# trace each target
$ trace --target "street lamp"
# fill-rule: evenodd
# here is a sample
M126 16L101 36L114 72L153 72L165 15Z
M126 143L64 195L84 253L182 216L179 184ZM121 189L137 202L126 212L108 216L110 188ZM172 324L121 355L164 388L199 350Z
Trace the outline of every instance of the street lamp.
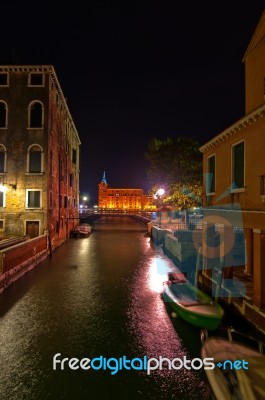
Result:
M162 188L161 188L159 189L158 189L157 193L156 193L158 197L159 195L160 199L162 195L163 196L165 192L166 191Z
M82 201L83 199L83 202L84 208L88 208L88 204L89 200L88 196L83 196Z
M156 205L157 207L161 207L163 204L163 195L165 194L165 190L163 188L159 188L155 194L154 197L156 201ZM159 211L160 215L159 213L159 228L161 228L161 221L162 215L162 211Z

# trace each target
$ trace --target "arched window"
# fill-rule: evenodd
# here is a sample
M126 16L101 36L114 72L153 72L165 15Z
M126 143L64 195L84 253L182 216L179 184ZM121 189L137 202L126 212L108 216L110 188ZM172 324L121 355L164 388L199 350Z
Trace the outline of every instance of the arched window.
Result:
M32 128L42 128L43 126L43 106L41 102L36 101L32 103L31 103L29 107L29 127Z
M36 145L31 145L28 150L27 164L27 169L29 173L42 173L43 171L43 151L41 147L42 146Z
M0 102L0 128L6 128L7 126L7 106L5 102L1 101Z
M0 145L0 173L5 173L6 171L6 148L2 145Z

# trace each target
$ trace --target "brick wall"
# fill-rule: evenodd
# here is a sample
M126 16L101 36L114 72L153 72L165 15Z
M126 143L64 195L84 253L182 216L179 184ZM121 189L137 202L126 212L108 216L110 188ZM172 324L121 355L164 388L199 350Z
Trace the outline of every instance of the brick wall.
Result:
M44 235L18 244L11 247L0 251L0 275L4 274L13 269L18 268L23 265L37 260L40 256L44 254L47 256L48 252L47 241L47 237L48 236Z

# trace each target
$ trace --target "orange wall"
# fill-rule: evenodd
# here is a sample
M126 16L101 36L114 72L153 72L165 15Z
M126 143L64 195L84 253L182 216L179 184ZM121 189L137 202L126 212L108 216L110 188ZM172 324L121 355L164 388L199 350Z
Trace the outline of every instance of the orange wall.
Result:
M258 43L251 52L244 60L245 64L245 113L248 114L263 104L264 104L264 82L265 60L265 45L264 41L265 33L265 25L263 25L259 34Z
M248 210L265 211L265 202L262 202L260 191L260 176L265 174L265 121L264 117L260 117L253 123L246 126L241 130L236 133L234 133L205 152L204 157L204 173L207 173L207 162L209 156L215 154L216 160L216 191L212 199L211 205L230 204L231 202L240 203L241 209ZM239 193L235 193L231 196L229 193L224 198L217 200L230 186L232 182L231 163L232 145L243 139L245 142L245 189ZM249 221L249 216L246 216L246 221ZM206 197L205 204L206 206Z

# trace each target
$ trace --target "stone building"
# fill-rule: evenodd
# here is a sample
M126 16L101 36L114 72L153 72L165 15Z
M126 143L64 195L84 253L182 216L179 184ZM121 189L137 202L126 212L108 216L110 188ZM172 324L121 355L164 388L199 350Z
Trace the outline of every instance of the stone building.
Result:
M145 195L143 189L137 188L113 188L109 187L106 178L104 171L103 176L101 181L98 186L98 207L101 208L124 210L150 210L156 207L155 206L151 195Z
M249 282L253 281L253 291L248 293L241 306L241 311L257 325L261 325L259 321L263 320L262 328L265 332L265 313L261 313L265 308L265 159L264 155L265 145L265 10L259 21L242 60L245 66L245 115L239 120L204 145L200 149L203 154L205 176L207 177L205 190L204 205L214 213L219 213L225 230L229 233L230 243L234 237L231 228L242 228L244 232L246 255L244 265L244 275L249 278L244 281ZM240 214L241 223L237 224L234 216ZM225 221L230 221L230 225L225 226Z
M52 247L60 245L68 236L78 217L79 179L79 159L80 139L68 107L53 66L38 66L2 65L0 69L0 233L1 237L27 235L32 238L48 232Z

